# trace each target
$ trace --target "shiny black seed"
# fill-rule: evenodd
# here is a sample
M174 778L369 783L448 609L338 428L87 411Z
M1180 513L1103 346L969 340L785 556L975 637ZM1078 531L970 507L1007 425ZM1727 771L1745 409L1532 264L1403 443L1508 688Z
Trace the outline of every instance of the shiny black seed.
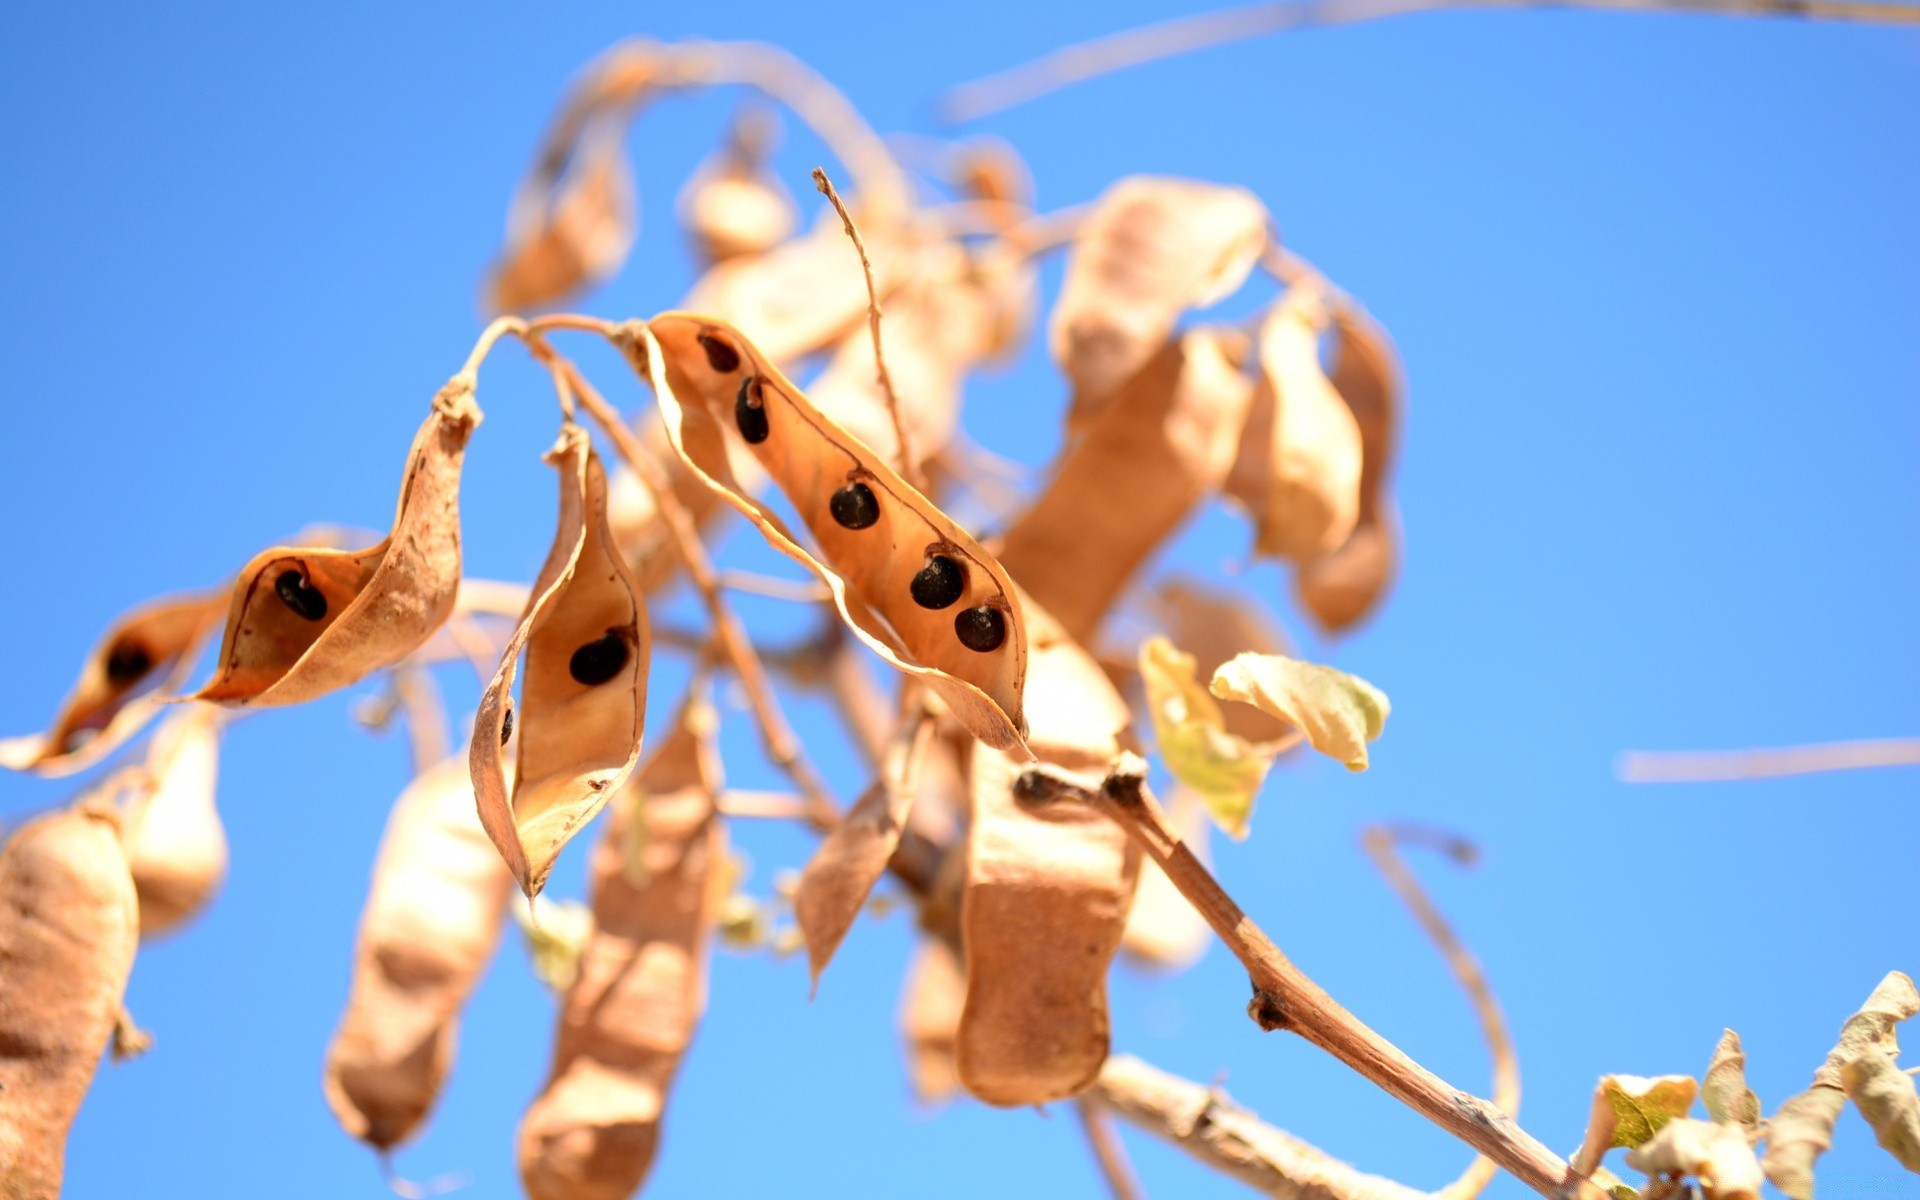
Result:
M959 612L955 619L955 632L958 639L967 649L986 654L997 649L1005 642L1006 632L1005 617L999 609L988 605L982 605Z
M872 526L880 519L880 510L877 499L871 489L865 483L853 482L836 491L830 499L830 511L833 518L839 525L851 530L861 530Z
M290 569L280 573L275 582L276 593L286 606L299 616L308 621L318 621L326 616L328 609L326 597L317 589L312 586L305 575L298 570Z
M944 555L931 555L920 572L911 580L910 591L915 602L925 608L936 610L946 608L960 599L966 589L966 571L960 563Z
M766 441L770 433L768 419L756 376L747 376L741 383L736 396L735 409L736 423L743 438L750 444L758 444Z
M615 678L628 663L629 649L626 641L618 631L609 631L606 635L575 650L569 662L569 671L574 680L586 686L598 686Z
M738 350L725 340L717 335L704 332L698 335L698 340L705 353L711 368L718 373L731 373L739 368L741 360Z
M510 707L505 713L503 720L500 737L500 744L504 746L511 738L514 727L515 712Z
M137 642L125 641L114 644L109 652L105 665L106 676L111 683L123 687L133 684L150 672L153 666L152 659L146 649Z

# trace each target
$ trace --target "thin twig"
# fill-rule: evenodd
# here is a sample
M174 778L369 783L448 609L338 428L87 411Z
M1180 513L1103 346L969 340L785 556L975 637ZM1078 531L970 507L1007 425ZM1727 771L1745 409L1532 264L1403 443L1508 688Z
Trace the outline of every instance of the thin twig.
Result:
M903 477L918 490L925 492L925 485L910 449L897 395L886 362L882 346L881 313L871 263L864 242L846 206L823 169L815 166L811 174L816 187L830 202L842 220L843 228L858 253L869 299L868 321L878 380L896 438L898 464Z
M1104 1181L1114 1200L1146 1200L1122 1143L1105 1110L1093 1103L1084 1094L1075 1101L1075 1109L1090 1149Z
M716 578L723 590L752 594L768 598L799 603L824 603L831 600L831 591L816 580L789 580L732 570L721 570Z
M1484 1155L1541 1195L1595 1197L1600 1193L1584 1180L1569 1175L1567 1164L1488 1102L1447 1084L1344 1009L1298 968L1237 905L1173 829L1145 783L1146 763L1135 755L1123 754L1103 781L1089 782L1044 764L1025 771L1016 791L1029 804L1074 799L1094 803L1120 824L1166 874L1249 972L1254 994L1247 1012L1264 1030L1286 1029L1302 1036Z
M1872 0L1264 0L1249 5L1188 16L1110 34L1062 48L1021 65L961 85L947 92L938 104L941 118L951 124L960 124L1037 99L1061 88L1114 72L1208 48L1305 27L1351 24L1429 11L1469 9L1580 8L1623 11L1699 13L1747 17L1786 17L1894 24L1920 24L1920 5Z
M416 773L422 773L446 758L451 748L449 721L440 692L430 673L416 666L402 665L394 670L391 677L393 695L405 719L412 763Z
M726 817L744 819L806 820L806 803L801 797L790 794L759 791L731 790L722 793L717 804L718 811Z
M1920 765L1920 737L1855 741L1722 752L1626 752L1617 763L1617 776L1622 782L1643 783L1717 782L1768 778L1848 770Z

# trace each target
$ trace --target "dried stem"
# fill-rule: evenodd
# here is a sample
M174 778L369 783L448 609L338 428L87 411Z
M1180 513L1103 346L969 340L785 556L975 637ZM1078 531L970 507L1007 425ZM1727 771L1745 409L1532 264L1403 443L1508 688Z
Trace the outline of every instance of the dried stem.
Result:
M717 807L721 814L730 818L747 819L797 820L805 821L807 817L806 802L801 797L789 794L760 791L726 790L719 798Z
M1920 737L1846 742L1722 752L1626 752L1618 761L1617 774L1622 782L1641 783L1717 782L1779 777L1835 771L1920 765Z
M416 773L421 773L445 759L451 751L449 722L441 694L430 673L418 666L402 665L394 670L391 677L393 696L405 718L412 762Z
M1461 9L1513 9L1566 7L1639 12L1686 12L1748 17L1785 17L1894 24L1920 24L1920 5L1872 0L1262 0L1258 3L1183 17L1115 33L1058 49L1038 59L953 88L939 102L941 119L955 125L1031 101L1072 84L1133 67L1208 48L1305 27L1350 24L1422 12Z
M752 594L768 598L799 603L824 603L831 600L831 592L823 585L814 580L787 580L740 571L722 570L716 578L723 590Z
M1589 1200L1600 1193L1583 1179L1569 1175L1567 1164L1488 1102L1447 1084L1348 1012L1299 970L1239 907L1169 825L1166 815L1145 784L1145 761L1125 753L1103 781L1089 782L1043 764L1028 770L1019 781L1020 796L1032 804L1072 798L1097 804L1136 840L1247 969L1255 992L1247 1012L1265 1030L1285 1029L1297 1033L1489 1158L1541 1195L1558 1196L1564 1190Z
M1126 1153L1124 1145L1105 1111L1084 1094L1075 1101L1075 1109L1090 1149L1109 1192L1115 1200L1146 1200Z

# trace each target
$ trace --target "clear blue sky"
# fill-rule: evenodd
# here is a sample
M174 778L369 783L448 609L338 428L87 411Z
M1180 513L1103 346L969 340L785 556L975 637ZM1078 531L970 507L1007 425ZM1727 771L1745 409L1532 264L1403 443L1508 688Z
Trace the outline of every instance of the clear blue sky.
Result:
M1700 1072L1723 1024L1745 1036L1752 1081L1770 1107L1805 1085L1844 1019L1888 968L1920 969L1918 775L1894 772L1675 789L1614 783L1616 752L1920 734L1920 220L1920 33L1781 22L1530 12L1434 15L1267 40L1127 73L981 123L1027 153L1047 207L1087 200L1124 172L1178 173L1248 185L1269 203L1290 243L1371 305L1400 339L1413 394L1398 488L1408 525L1407 573L1382 618L1353 639L1307 647L1388 690L1395 713L1367 776L1316 763L1276 774L1248 842L1219 855L1230 889L1334 995L1453 1082L1484 1089L1488 1071L1465 1004L1353 843L1366 820L1418 817L1480 839L1487 862L1471 876L1421 864L1503 995L1523 1056L1526 1126L1563 1153L1577 1141L1597 1074ZM41 727L100 628L142 597L210 583L307 521L386 522L409 435L478 329L474 295L515 181L569 73L621 35L756 37L784 44L840 84L881 130L926 130L937 90L1075 39L1175 12L1162 2L771 5L725 1L695 6L8 5L0 13L0 342L7 438L0 480L0 733ZM103 1070L70 1143L71 1199L382 1196L373 1158L336 1128L318 1089L376 838L405 773L403 744L355 730L343 695L233 729L221 789L235 857L227 893L198 927L141 955L130 997L159 1046L139 1064ZM1102 1196L1069 1112L913 1111L899 1070L893 1016L909 931L899 917L858 927L811 1005L800 962L720 956L708 1016L673 1101L653 1196ZM1368 1169L1435 1187L1465 1164L1465 1151L1312 1049L1245 1020L1246 978L1220 950L1176 980L1115 977L1116 1047L1229 1089L1265 1117ZM398 1157L405 1174L470 1173L472 1198L514 1196L513 1128L544 1073L554 1009L510 943L470 1008L458 1072L428 1134ZM463 503L473 572L528 578L551 536L550 396L512 350L487 374ZM613 316L672 305L690 277L670 204L732 104L712 96L660 103L637 129L646 224L630 270L580 306ZM968 430L1001 453L1038 462L1057 444L1061 390L1038 347L973 391ZM1850 1114L1823 1169L1824 1197L1920 1195ZM1128 1138L1155 1197L1239 1194L1169 1149ZM1246 531L1220 515L1199 522L1173 556L1201 572L1241 559ZM742 829L761 886L809 849L797 832ZM58 801L65 784L0 778L0 821ZM727 737L736 782L774 787L737 715ZM842 795L860 776L810 711L804 721ZM819 150L796 130L780 163L798 194ZM1264 566L1246 577L1286 612L1284 577ZM554 888L578 888L575 853Z

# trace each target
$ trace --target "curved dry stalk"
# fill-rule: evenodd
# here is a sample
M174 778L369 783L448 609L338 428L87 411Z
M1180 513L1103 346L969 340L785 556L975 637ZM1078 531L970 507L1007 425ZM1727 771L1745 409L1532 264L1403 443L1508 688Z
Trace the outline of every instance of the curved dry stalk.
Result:
M1085 1094L1075 1100L1075 1110L1101 1176L1114 1200L1146 1200L1121 1140L1104 1110Z
M1261 0L1257 3L1183 17L1117 32L1059 49L1039 58L950 89L938 103L940 118L956 125L1023 104L1081 81L1200 50L1305 27L1351 24L1429 11L1468 9L1585 8L1617 11L1701 13L1745 17L1786 17L1905 25L1920 23L1920 5L1876 0Z
M721 570L716 577L721 589L796 603L826 603L831 601L831 592L815 580L791 580L739 571Z
M1615 774L1621 782L1638 783L1723 782L1850 770L1920 765L1920 738L1899 738L1814 744L1801 746L1718 752L1627 752L1619 758Z

